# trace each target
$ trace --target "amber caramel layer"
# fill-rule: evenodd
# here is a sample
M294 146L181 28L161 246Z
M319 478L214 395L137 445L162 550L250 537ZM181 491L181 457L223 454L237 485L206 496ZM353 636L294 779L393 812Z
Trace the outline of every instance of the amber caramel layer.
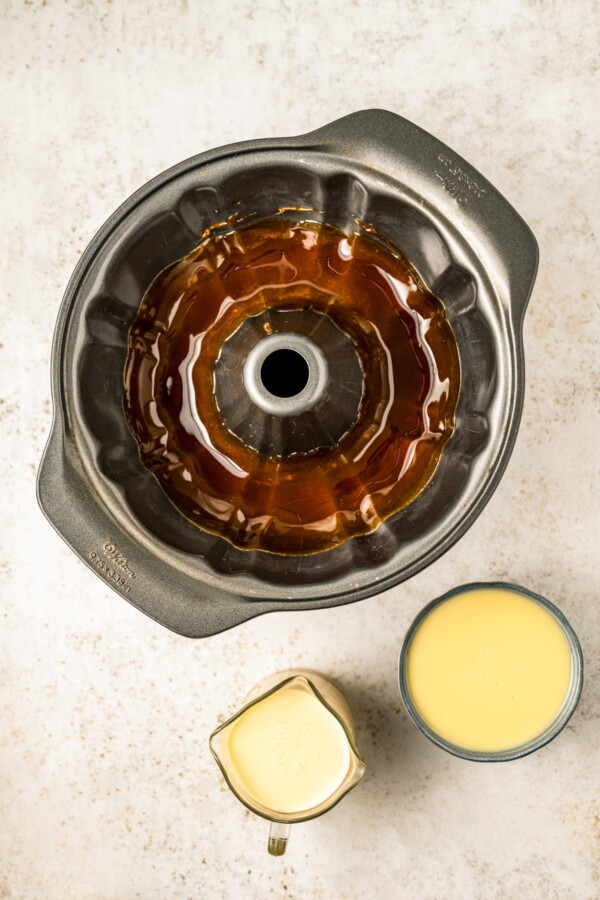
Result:
M131 329L125 375L124 408L144 465L152 471L175 506L192 522L242 548L297 555L324 551L353 536L368 533L415 498L431 478L443 448L452 433L460 379L457 345L442 302L427 289L405 257L361 232L346 236L332 226L310 222L294 223L273 218L225 234L208 236L196 249L161 272L147 290ZM250 448L228 430L216 405L213 379L215 363L224 342L246 318L270 309L308 309L327 314L356 344L366 383L357 421L336 446L272 458Z

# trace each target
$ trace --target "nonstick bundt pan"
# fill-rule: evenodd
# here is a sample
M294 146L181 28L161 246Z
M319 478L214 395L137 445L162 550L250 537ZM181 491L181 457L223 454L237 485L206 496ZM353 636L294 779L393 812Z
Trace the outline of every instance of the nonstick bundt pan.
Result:
M331 607L367 597L407 579L434 561L467 531L490 498L505 468L517 434L524 393L522 321L536 275L538 252L533 233L495 188L454 151L403 118L383 110L357 112L304 136L240 143L212 150L176 165L141 188L110 217L83 254L66 290L55 332L52 361L54 420L38 477L38 498L46 517L81 559L129 602L173 631L192 637L208 636L267 611ZM138 446L128 427L123 410L123 384L129 329L146 289L161 270L196 247L211 227L231 228L231 222L249 215L326 222L348 234L363 226L390 242L408 258L429 289L443 301L458 344L461 375L454 429L432 477L416 499L371 532L314 555L285 555L240 549L189 522L169 501L154 476L141 465ZM349 375L330 368L332 397L337 378ZM287 348L285 327L278 332L277 348ZM239 353L253 353L252 340L240 343ZM320 378L318 360L310 378ZM299 337L290 334L289 350Z

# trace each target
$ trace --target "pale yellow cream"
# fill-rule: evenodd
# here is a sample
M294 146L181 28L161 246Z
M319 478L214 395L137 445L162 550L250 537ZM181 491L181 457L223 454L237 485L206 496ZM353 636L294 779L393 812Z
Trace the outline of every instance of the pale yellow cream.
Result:
M431 729L442 738L464 749L491 752L517 748L543 733L557 716L568 694L572 675L572 661L568 641L559 623L542 605L514 590L490 588L467 591L439 604L423 620L415 632L408 649L406 668L408 690L418 712Z
M340 785L349 770L350 754L346 733L336 718L312 693L293 687L281 689L248 709L236 722L229 736L227 747L230 765L239 787L252 800L272 811L287 813L297 813L309 810L328 799Z

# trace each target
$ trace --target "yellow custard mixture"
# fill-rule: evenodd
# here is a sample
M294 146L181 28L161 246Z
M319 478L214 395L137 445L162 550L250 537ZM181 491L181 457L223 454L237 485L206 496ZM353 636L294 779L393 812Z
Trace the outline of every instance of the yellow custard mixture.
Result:
M572 659L569 644L561 625L543 605L518 592L502 588L480 588L456 594L433 608L416 629L407 651L406 676L408 690L417 711L428 726L441 738L464 749L492 753L520 747L543 733L553 722L567 698L572 678Z

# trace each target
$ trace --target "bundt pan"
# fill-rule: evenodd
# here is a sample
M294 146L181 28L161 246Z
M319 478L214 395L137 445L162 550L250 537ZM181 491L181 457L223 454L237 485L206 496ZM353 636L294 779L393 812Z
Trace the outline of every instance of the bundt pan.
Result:
M45 515L80 558L129 602L174 631L193 637L210 635L267 611L332 607L367 597L409 578L436 559L467 531L491 496L507 464L518 429L524 390L522 321L537 269L538 249L531 230L492 185L457 154L418 127L390 112L374 110L355 113L305 136L240 143L213 150L176 165L141 188L112 215L83 254L67 288L56 327L52 361L54 420L38 477L38 498ZM372 531L317 554L298 556L243 550L189 522L169 501L153 475L143 467L123 410L123 381L129 328L150 281L166 266L198 246L207 229L253 214L255 220L274 216L326 222L348 233L366 225L398 248L414 266L427 286L443 301L458 344L461 378L455 428L430 481L413 502Z

